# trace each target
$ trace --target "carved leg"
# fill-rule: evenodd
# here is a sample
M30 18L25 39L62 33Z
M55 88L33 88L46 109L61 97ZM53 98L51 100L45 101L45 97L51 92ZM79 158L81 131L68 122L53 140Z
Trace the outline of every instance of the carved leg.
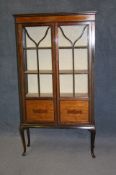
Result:
M96 157L94 153L95 143L95 139L96 131L94 130L90 130L91 136L91 154L94 159Z
M27 135L28 143L27 145L29 148L30 144L30 132L29 128L25 129L27 130Z
M21 129L19 129L22 142L24 151L23 151L22 155L25 156L26 154L26 145L24 131L25 129L21 127L19 128Z

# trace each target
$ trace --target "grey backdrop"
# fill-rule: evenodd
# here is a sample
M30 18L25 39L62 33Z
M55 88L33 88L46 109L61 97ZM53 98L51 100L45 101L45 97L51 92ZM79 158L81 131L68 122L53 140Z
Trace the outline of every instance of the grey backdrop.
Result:
M95 114L97 130L98 135L103 135L114 136L116 133L116 71L116 0L0 0L0 132L16 132L19 124L19 113L18 92L17 69L16 56L15 33L15 28L13 14L22 13L58 12L69 12L88 11L95 10L97 11L96 20L96 47L95 70Z

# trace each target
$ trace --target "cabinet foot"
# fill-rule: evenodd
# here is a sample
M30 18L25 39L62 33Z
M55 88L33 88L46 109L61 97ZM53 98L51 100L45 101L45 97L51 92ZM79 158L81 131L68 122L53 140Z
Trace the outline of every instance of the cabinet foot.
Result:
M26 144L24 131L25 129L21 127L19 129L22 142L23 147L23 151L22 155L25 156L26 154Z
M22 156L26 156L26 152L24 152L23 151Z
M95 146L95 142L96 130L89 130L91 135L91 154L92 158L95 158L96 157L94 151Z

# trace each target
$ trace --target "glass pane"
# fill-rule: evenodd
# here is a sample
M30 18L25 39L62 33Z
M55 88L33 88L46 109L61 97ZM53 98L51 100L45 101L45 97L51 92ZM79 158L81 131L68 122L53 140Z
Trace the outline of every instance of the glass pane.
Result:
M59 69L62 70L72 70L72 50L71 49L67 50L69 49L59 49Z
M43 41L40 43L39 47L51 47L51 29L49 29L47 34Z
M88 36L87 32L87 28L86 26L85 30L83 29L85 28L81 29L81 27L80 30L82 30L83 33L83 30L84 30L83 36L82 34L82 36L75 44L75 46L87 46L88 44L88 38L87 34Z
M37 75L29 74L27 75L28 87L28 93L38 93L38 79Z
M66 36L67 33L65 33L68 29L69 25L68 27L66 26L60 26L62 27L58 29L58 43L59 47L66 46L71 46L71 44L65 37L62 32L63 31ZM66 37L68 37L67 35ZM61 29L62 29L63 30L61 30ZM70 31L70 33L71 33L71 32Z
M51 28L48 27L50 26L40 26L38 27L27 27L25 28L26 32L26 47L35 47L36 45L37 44L38 44L40 40L42 40L39 46L42 47L51 47Z
M75 75L75 93L88 93L88 75L82 74L83 75L77 74L79 75Z
M73 25L71 26L60 26L58 30L59 37L59 41L58 42L59 46L70 46L75 43L75 46L87 46L87 26L85 25ZM75 41L78 40L77 42Z
M38 50L39 56L39 64L40 70L52 70L52 64L51 51L50 49L44 50L40 50L42 49Z
M36 50L27 50L27 70L37 70L37 59Z
M88 56L87 49L75 49L74 52L74 62L75 64L74 63L75 70L88 70Z
M45 74L47 75L40 75L40 96L50 96L51 93L51 97L53 92L52 83L52 75Z
M69 96L69 94L73 94L73 76L69 74L67 75L60 75L60 96Z

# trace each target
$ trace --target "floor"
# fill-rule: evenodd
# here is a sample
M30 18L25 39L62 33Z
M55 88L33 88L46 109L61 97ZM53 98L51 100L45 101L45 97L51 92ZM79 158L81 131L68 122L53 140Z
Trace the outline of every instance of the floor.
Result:
M94 159L91 157L89 147L89 134L81 131L77 133L77 130L51 130L45 129L34 132L36 131L31 130L31 147L27 149L27 154L25 157L21 156L22 146L18 133L15 134L13 133L8 134L8 133L0 135L0 175L38 175L36 174L45 175L93 175L116 175L116 138L110 137L104 136L106 137L96 137L96 148L95 150L96 154L96 158Z

